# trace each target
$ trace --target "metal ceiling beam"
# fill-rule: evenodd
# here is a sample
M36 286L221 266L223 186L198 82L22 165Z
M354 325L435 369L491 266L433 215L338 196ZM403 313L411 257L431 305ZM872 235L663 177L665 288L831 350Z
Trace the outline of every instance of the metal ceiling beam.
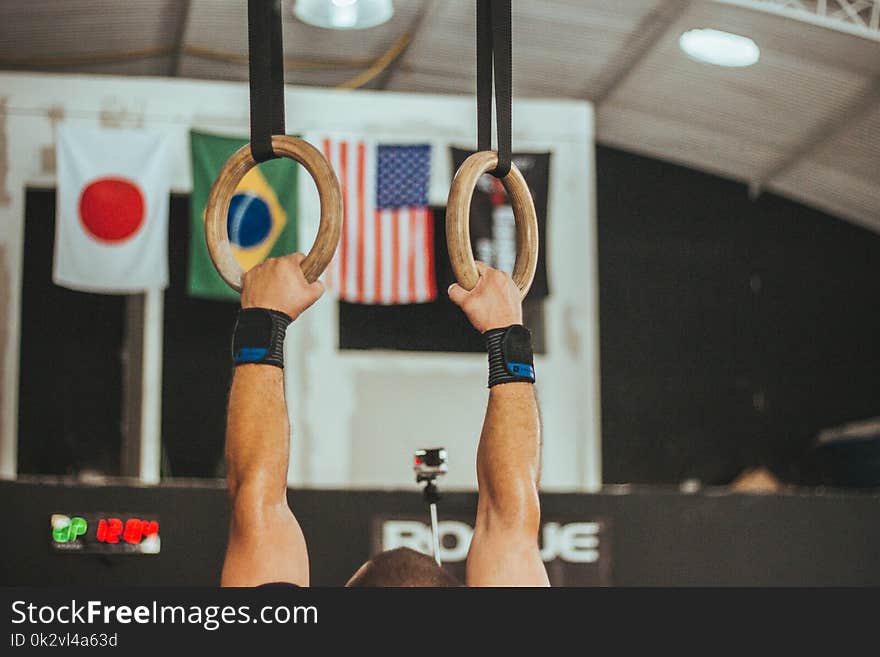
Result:
M410 36L409 42L404 49L380 77L374 88L382 90L387 89L393 77L400 68L408 51L418 36L425 24L428 18L435 10L439 4L439 0L426 0L409 27L408 32Z
M880 0L864 0L856 8L852 0L802 1L795 4L781 0L710 0L713 2L776 15L880 42Z
M600 85L598 90L589 95L589 99L597 108L619 88L664 37L673 24L677 21L692 3L692 0L664 0L642 19L631 36L613 59L613 64L605 69L599 76Z
M750 196L754 198L760 195L761 191L776 179L793 168L801 161L833 141L848 128L864 118L871 112L880 107L880 77L875 77L862 93L858 94L846 107L818 125L812 130L792 149L771 166L754 178L749 185Z
M185 37L189 21L190 12L192 4L192 0L181 0L178 4L176 18L176 28L172 45L172 50L169 59L169 65L167 75L171 77L177 77L180 73L180 65L185 44Z

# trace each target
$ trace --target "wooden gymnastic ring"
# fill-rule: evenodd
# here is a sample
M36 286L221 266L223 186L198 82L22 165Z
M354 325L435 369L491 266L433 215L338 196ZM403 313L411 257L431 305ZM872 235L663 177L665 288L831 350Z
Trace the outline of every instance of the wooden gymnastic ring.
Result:
M272 136L272 146L275 153L294 160L303 165L312 177L317 187L320 203L320 224L313 246L301 264L302 271L310 283L316 281L333 258L340 238L343 212L342 199L339 182L332 168L320 151L305 141L292 136ZM221 170L210 191L206 206L205 225L207 246L215 268L226 283L237 291L241 291L243 270L233 254L229 241L227 229L227 218L231 200L238 185L245 175L257 164L252 155L250 145L246 144L229 158Z
M478 180L485 173L491 171L498 165L498 155L492 151L480 151L469 156L458 169L452 181L446 211L446 238L452 268L458 284L466 290L471 290L477 283L479 275L472 252L469 227L469 217L472 195ZM537 218L532 198L526 182L516 165L511 163L510 171L501 181L510 199L515 219L517 251L512 277L524 298L530 289L537 267L539 242Z

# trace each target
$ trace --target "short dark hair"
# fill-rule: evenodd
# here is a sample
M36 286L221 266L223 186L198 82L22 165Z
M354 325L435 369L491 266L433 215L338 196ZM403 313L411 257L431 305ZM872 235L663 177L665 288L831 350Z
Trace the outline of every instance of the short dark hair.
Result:
M443 569L432 557L408 548L398 548L377 554L364 564L346 584L350 587L455 587L462 586L461 582Z

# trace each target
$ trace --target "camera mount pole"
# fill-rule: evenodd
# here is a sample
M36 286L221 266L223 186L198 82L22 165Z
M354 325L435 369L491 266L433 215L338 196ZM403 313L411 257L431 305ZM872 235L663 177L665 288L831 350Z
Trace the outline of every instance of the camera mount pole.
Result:
M433 554L435 560L438 565L442 565L440 557L440 546L439 529L437 515L437 502L441 499L435 482L438 477L448 473L446 448L441 448L420 449L415 452L414 459L414 467L417 485L425 482L423 497L430 510L432 532Z
M440 547L439 542L439 533L437 513L437 506L440 496L433 478L425 478L426 484L423 490L423 496L425 501L429 506L431 520L434 558L438 565L442 565L439 552Z

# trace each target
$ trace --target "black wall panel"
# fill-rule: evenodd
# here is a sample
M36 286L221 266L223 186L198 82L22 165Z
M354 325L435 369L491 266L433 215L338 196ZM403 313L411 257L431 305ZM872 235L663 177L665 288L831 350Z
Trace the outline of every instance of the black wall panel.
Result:
M690 495L659 489L593 494L542 494L542 515L587 522L601 517L609 523L610 582L622 586L721 586L880 585L880 495L789 495L767 496L731 495L718 491ZM0 585L217 585L227 538L228 504L222 483L191 487L168 485L158 487L88 486L0 481L0 505L4 510L5 539L0 543ZM421 495L414 485L412 492L289 490L288 498L301 524L309 546L312 584L322 586L341 586L370 554L370 523L379 516L428 518ZM102 556L52 553L50 546L50 513L88 511L136 512L160 517L162 544L160 555L132 556ZM450 492L439 504L440 520L456 516L474 517L476 495Z
M122 433L121 422L123 365L122 360L126 296L78 292L54 285L52 280L55 227L55 192L46 190L27 190L25 206L25 242L22 278L21 336L19 353L18 472L24 474L74 474L87 469L114 476L119 474Z
M880 236L769 193L750 201L745 186L695 171L600 146L597 153L603 444L603 469L605 482L671 483L694 477L706 483L727 483L746 466L766 465L791 482L812 483L802 459L819 429L880 414Z

